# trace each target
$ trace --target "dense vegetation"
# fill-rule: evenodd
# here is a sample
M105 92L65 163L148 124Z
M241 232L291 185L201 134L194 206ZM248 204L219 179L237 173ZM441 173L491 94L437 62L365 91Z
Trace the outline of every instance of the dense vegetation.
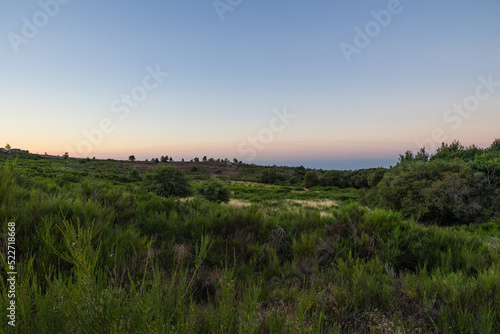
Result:
M449 145L443 143L435 155L430 157L423 149L415 155L408 151L405 155L400 156L400 161L396 167L389 170L382 179L367 195L368 202L378 206L398 210L418 221L443 225L466 224L478 222L485 222L500 214L500 140L496 140L488 149L481 149L474 146L466 148L456 141Z
M496 141L489 149L464 148L457 142L444 146L433 157L422 151L414 155L408 151L393 168L355 171L318 171L302 168L266 167L211 161L166 167L169 162L145 164L85 159L50 159L36 156L0 157L0 212L2 249L6 249L7 222L15 220L17 253L16 328L1 326L6 331L24 333L259 333L343 332L402 333L406 332L487 333L500 332L500 221L498 217L500 141ZM8 303L5 269L0 282L0 308L6 310ZM7 268L6 252L1 251L2 265Z

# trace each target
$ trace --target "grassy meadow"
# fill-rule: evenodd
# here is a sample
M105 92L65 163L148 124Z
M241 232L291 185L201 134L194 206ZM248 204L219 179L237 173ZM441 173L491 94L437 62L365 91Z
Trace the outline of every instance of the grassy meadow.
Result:
M500 220L498 216L499 150L489 149L466 155L472 148L443 148L434 157L405 154L396 167L352 172L307 170L303 168L267 167L225 162L175 163L134 162L86 159L59 159L28 155L16 157L0 155L0 204L2 277L0 281L0 302L4 321L0 331L9 333L418 333L500 333ZM16 222L16 327L7 326L7 222ZM178 172L186 189L173 184L160 189L155 174L164 166L168 166L163 177L167 179ZM165 196L165 190L183 195Z

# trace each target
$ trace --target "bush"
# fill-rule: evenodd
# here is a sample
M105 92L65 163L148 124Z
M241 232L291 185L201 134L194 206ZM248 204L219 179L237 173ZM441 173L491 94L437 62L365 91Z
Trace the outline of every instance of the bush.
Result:
M291 185L295 185L299 183L300 181L300 180L297 176L293 176L288 179L288 183Z
M319 180L317 175L315 171L309 171L305 174L304 179L304 185L306 188L310 188L318 185L319 184Z
M368 193L367 202L387 208L400 210L408 217L413 216L417 221L433 223L440 225L465 224L479 222L484 222L491 218L497 208L494 207L498 201L498 196L495 192L494 186L488 182L487 178L482 172L473 172L468 163L458 160L452 161L432 160L428 163L415 161L411 161L400 164L386 173L376 187Z
M200 195L210 201L215 202L229 202L230 198L230 194L228 190L224 185L224 184L217 179L213 177L212 178L204 182L202 186L199 190Z
M332 170L324 173L320 178L320 184L325 187L329 186L333 186L341 188L346 188L347 186L346 174L344 171Z
M276 182L277 178L277 174L275 170L264 170L261 175L261 182L264 183L271 184Z
M137 168L133 168L129 170L129 178L132 179L137 180L141 180L141 177L139 172Z
M181 169L174 167L161 166L156 168L145 176L144 183L146 190L154 193L160 196L167 197L188 197L191 193L191 188L185 174Z

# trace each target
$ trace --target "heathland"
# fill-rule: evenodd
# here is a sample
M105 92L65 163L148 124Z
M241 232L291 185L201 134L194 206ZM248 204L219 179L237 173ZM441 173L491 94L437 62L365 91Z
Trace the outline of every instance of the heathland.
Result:
M258 166L225 159L197 159L191 162L177 162L164 157L147 162L125 161L47 157L29 154L0 154L0 204L2 277L0 281L3 332L32 333L418 333L499 333L500 326L500 139L487 148L464 147L458 142L443 144L433 156L423 150L402 154L396 166L352 171L324 171L296 167ZM8 258L9 222L15 222L16 277L15 298L9 297ZM15 327L8 325L7 309L15 299Z

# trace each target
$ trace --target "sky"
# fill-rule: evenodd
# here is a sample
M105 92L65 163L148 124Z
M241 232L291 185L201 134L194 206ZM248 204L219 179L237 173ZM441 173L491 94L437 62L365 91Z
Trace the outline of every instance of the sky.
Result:
M140 160L167 155L177 160L197 157L234 158L248 163L304 166L325 169L352 169L390 166L397 162L399 154L425 146L431 152L443 143L458 139L465 145L489 146L500 134L500 1L430 0L373 1L319 0L305 1L233 0L149 1L43 0L38 1L1 1L0 6L0 147L6 144L32 152L83 157L126 159L132 154Z

